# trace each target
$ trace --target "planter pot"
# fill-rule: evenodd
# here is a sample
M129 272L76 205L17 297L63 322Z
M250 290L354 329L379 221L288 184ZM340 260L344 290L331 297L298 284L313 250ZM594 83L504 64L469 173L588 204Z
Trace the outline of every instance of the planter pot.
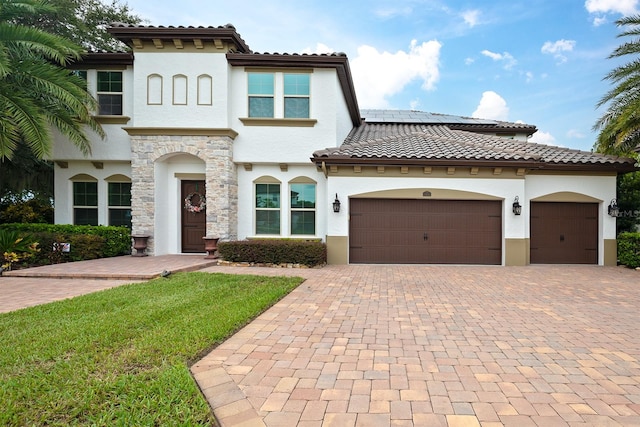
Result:
M149 255L145 253L148 243L148 239L151 237L147 235L132 235L133 241L134 239L133 247L137 252L131 256L138 257L142 257Z
M217 249L217 245L220 238L218 237L212 237L206 236L202 238L205 242L205 249L207 252L207 256L206 254L205 259L216 259L219 257L216 253Z

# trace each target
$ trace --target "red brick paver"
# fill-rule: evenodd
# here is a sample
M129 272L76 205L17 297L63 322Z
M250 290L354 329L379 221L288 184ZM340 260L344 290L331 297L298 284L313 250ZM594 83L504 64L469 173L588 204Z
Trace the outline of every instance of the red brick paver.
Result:
M204 270L256 274L305 276L307 280L297 289L191 368L195 377L222 425L377 426L499 426L640 425L640 273L620 268L581 266L478 267L468 266L355 266L300 270L212 267Z

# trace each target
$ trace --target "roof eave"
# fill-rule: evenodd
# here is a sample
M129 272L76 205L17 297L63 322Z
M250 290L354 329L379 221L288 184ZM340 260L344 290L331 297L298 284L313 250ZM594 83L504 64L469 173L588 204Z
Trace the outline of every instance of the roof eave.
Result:
M107 65L111 66L118 65L132 65L134 61L134 55L130 52L91 52L83 55L81 60L68 64L68 69L81 69L86 68L89 66L96 66Z
M191 40L195 39L206 40L221 40L233 43L240 52L251 52L249 47L237 32L233 26L217 27L163 27L127 26L129 25L107 27L107 31L114 37L133 48L133 39L148 40L158 39L163 40L183 39Z
M626 173L640 170L634 164L626 163L552 163L529 159L515 160L464 159L449 159L445 158L435 159L393 158L356 158L349 156L313 156L310 161L317 164L344 166L416 166L420 167L429 166L468 167L505 167L524 168L532 170L565 171L606 172Z

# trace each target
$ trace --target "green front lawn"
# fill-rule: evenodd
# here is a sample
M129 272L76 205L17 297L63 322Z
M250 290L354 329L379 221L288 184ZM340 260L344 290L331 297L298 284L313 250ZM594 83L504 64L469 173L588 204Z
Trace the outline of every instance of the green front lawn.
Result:
M181 273L139 284L128 285L59 302L38 306L0 315L0 425L121 425L125 426L178 425L212 425L214 421L211 411L190 374L188 366L301 283L301 278L247 276L203 273Z

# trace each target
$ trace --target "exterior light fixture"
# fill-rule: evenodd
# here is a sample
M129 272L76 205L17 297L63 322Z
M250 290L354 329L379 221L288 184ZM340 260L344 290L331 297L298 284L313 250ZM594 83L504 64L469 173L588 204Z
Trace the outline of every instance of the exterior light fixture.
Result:
M618 217L619 215L619 207L618 207L616 199L612 199L609 206L608 207L608 215L614 217Z
M334 202L332 203L333 207L333 211L336 213L339 213L340 211L341 202L340 202L336 192L336 196Z
M512 210L515 215L521 215L522 211L522 207L519 202L519 198L520 197L516 196L512 206Z

